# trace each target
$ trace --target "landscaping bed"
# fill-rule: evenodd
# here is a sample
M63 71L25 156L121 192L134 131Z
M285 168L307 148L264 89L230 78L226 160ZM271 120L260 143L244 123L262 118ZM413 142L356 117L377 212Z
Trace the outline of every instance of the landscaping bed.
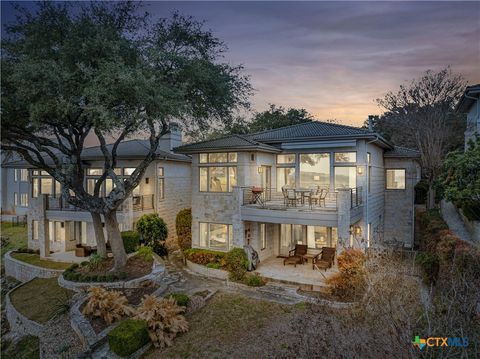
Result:
M48 269L63 270L69 267L72 263L58 262L49 260L41 259L39 254L33 253L17 252L13 252L9 255L13 258L26 263L32 265Z

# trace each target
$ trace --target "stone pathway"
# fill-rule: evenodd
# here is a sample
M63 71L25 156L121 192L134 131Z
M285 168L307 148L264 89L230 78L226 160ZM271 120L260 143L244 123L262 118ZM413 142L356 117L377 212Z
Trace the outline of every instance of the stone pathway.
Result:
M472 239L470 234L466 228L464 223L458 212L453 204L442 199L441 206L441 211L443 218L448 225L450 230L461 239L472 244L473 244Z

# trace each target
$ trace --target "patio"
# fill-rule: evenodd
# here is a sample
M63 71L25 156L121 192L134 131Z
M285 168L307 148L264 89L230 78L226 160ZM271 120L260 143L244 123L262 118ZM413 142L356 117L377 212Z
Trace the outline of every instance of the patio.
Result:
M80 263L84 261L88 261L89 257L76 257L75 255L75 251L67 251L65 252L57 252L51 253L49 257L45 259L47 259L53 261L71 263Z
M268 279L288 284L295 284L312 286L313 288L326 286L326 280L339 271L335 265L326 271L317 269L313 270L311 261L302 265L303 264L298 264L296 267L292 265L284 265L283 262L284 258L271 257L261 261L255 272Z

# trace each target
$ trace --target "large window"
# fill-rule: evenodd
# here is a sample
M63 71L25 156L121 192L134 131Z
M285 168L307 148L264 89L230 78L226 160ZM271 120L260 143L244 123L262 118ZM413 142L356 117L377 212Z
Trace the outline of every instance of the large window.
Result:
M28 180L28 169L21 169L20 172L20 181L25 182L29 181Z
M232 247L233 233L232 225L227 224L209 223L204 223L200 222L200 246L206 248L217 250L227 251Z
M405 189L405 182L406 178L405 173L405 169L387 169L386 172L386 189L401 190Z
M28 193L21 193L20 196L20 206L27 207L28 205Z
M278 155L277 156L277 164L295 164L295 154L280 154Z
M236 167L217 167L199 167L200 181L200 191L205 192L207 191L212 192L231 192L233 187L237 185L237 171Z
M335 184L335 188L355 188L356 186L356 167L338 167L338 166L334 168Z
M307 243L309 248L313 248L320 249L323 247L335 247L337 242L337 233L336 228L317 226L307 226Z
M320 249L323 247L335 247L337 243L338 237L337 228L335 227L311 226L303 225L281 224L280 241L280 247L279 249L281 254L288 254L289 250L294 248L295 244L307 244L309 249Z
M356 161L356 152L335 152L334 158L336 163L355 163Z
M236 163L237 161L237 153L235 152L224 152L222 153L203 153L199 155L199 162L202 163Z
M316 154L300 154L300 187L313 187L318 186L325 187L329 187L330 181L330 154L326 153L320 153Z

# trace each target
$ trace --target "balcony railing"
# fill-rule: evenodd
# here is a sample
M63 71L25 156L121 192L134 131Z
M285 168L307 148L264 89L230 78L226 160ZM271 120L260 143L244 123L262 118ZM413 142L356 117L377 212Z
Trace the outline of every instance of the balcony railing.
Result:
M138 211L149 210L154 209L154 196L155 195L152 194L148 195L135 195L132 197L132 201L133 211Z
M132 207L133 211L138 211L149 210L154 209L154 194L150 194L148 195L135 195L131 197ZM84 209L74 206L63 200L62 196L57 198L55 197L47 196L46 210L50 210L71 211L85 211ZM118 211L123 211L128 210L129 206L128 199L118 207Z
M351 188L350 190L351 194L350 199L351 197L351 208L355 208L360 206L363 204L362 193L362 187L358 187L354 188Z

